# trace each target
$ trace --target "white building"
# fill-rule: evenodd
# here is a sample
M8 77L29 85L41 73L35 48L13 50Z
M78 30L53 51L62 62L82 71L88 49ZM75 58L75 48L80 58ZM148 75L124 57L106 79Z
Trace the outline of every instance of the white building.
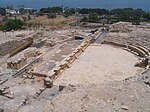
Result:
M19 10L11 9L6 9L6 14L9 15L16 15L20 13Z

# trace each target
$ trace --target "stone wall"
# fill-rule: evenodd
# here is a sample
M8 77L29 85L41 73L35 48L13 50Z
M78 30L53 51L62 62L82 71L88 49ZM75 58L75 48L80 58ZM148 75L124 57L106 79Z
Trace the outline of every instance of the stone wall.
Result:
M16 55L17 53L31 45L33 42L33 38L28 38L26 41L18 46L16 46L16 48L9 52L10 56L10 57Z
M30 58L35 57L41 54L39 52L36 48L29 48L27 49L26 49L23 51L12 57L7 60L7 68L16 69L17 70L21 68L27 64Z
M21 68L25 65L27 64L27 58L23 57L19 59L18 59L15 61L13 61L7 62L7 67L12 69L16 69L17 70Z
M107 44L112 45L119 47L126 48L124 49L135 54L143 58L149 57L150 55L150 51L144 47L140 46L129 45L121 44L113 42L108 41L104 41L103 44Z

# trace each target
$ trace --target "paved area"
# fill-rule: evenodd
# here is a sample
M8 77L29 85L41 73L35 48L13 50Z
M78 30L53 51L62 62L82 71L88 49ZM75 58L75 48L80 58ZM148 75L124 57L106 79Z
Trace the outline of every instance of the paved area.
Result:
M53 69L56 65L58 63L61 61L67 56L71 53L80 45L82 41L78 40L71 40L73 41L69 41L58 48L57 51L55 51L52 55L51 51L46 53L46 55L45 55L46 57L43 57L43 59L44 61L38 66L34 68L34 72L37 73L43 74L47 74L47 72Z
M93 83L95 84L102 83L110 81L118 80L122 80L128 77L133 76L142 71L143 69L135 67L134 66L137 61L138 63L138 58L137 58L132 54L128 52L121 49L106 45L103 45L99 46L89 46L86 50L79 58L79 59L74 62L71 68L67 70L56 80L55 84L59 84L64 83L76 85L81 85Z

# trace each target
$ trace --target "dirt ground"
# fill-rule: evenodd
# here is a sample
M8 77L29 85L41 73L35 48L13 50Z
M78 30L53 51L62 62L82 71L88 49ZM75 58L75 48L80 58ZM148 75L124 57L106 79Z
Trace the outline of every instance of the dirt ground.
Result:
M110 46L106 45L102 45L100 46L89 46L86 50L79 58L79 59L74 62L71 68L67 70L57 79L55 83L58 84L65 83L74 85L78 85L93 84L103 83L105 82L117 80L122 80L128 77L134 76L135 75L144 69L140 68L134 67L134 65L137 61L138 63L138 58L136 57L132 54L124 50Z
M63 24L68 23L72 21L75 21L75 17L71 17L73 16L66 18L62 16L57 16L57 18L53 19L48 19L47 16L38 16L40 17L36 17L36 18L29 21L30 22L40 23L46 25L57 25L61 24L65 23Z

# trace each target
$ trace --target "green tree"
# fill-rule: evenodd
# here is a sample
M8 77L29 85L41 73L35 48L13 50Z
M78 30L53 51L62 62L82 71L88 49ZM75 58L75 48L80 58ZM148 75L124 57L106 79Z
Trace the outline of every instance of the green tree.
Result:
M147 14L141 9L135 9L134 14L134 20L139 20L145 16L143 15Z
M81 22L87 22L88 21L88 17L86 16L84 16L81 20Z
M0 15L5 16L6 15L6 11L5 8L0 8Z
M63 11L62 7L47 7L49 8L44 8L40 9L40 13L56 13L54 14L58 13L56 14L61 14Z
M66 7L64 9L63 16L67 18L72 15L74 15L77 11L78 10L74 8L70 8Z
M145 12L141 9L135 9L135 10L131 8L126 8L122 9L114 9L110 11L110 14L114 16L114 18L118 21L138 21L143 20L147 17L144 16L146 16L146 12Z
M148 11L145 16L146 20L149 21L150 21L150 13Z
M95 13L91 13L90 12L88 21L91 22L98 22L99 20L98 15Z
M9 31L13 30L22 29L22 27L26 24L24 22L19 19L10 19L12 20L8 20L5 22L4 23L2 27L3 30Z
M86 14L95 13L99 15L108 14L109 14L109 11L105 9L96 8L92 9L93 8L87 9L89 8L82 8L84 9L80 9L79 12L81 14Z

